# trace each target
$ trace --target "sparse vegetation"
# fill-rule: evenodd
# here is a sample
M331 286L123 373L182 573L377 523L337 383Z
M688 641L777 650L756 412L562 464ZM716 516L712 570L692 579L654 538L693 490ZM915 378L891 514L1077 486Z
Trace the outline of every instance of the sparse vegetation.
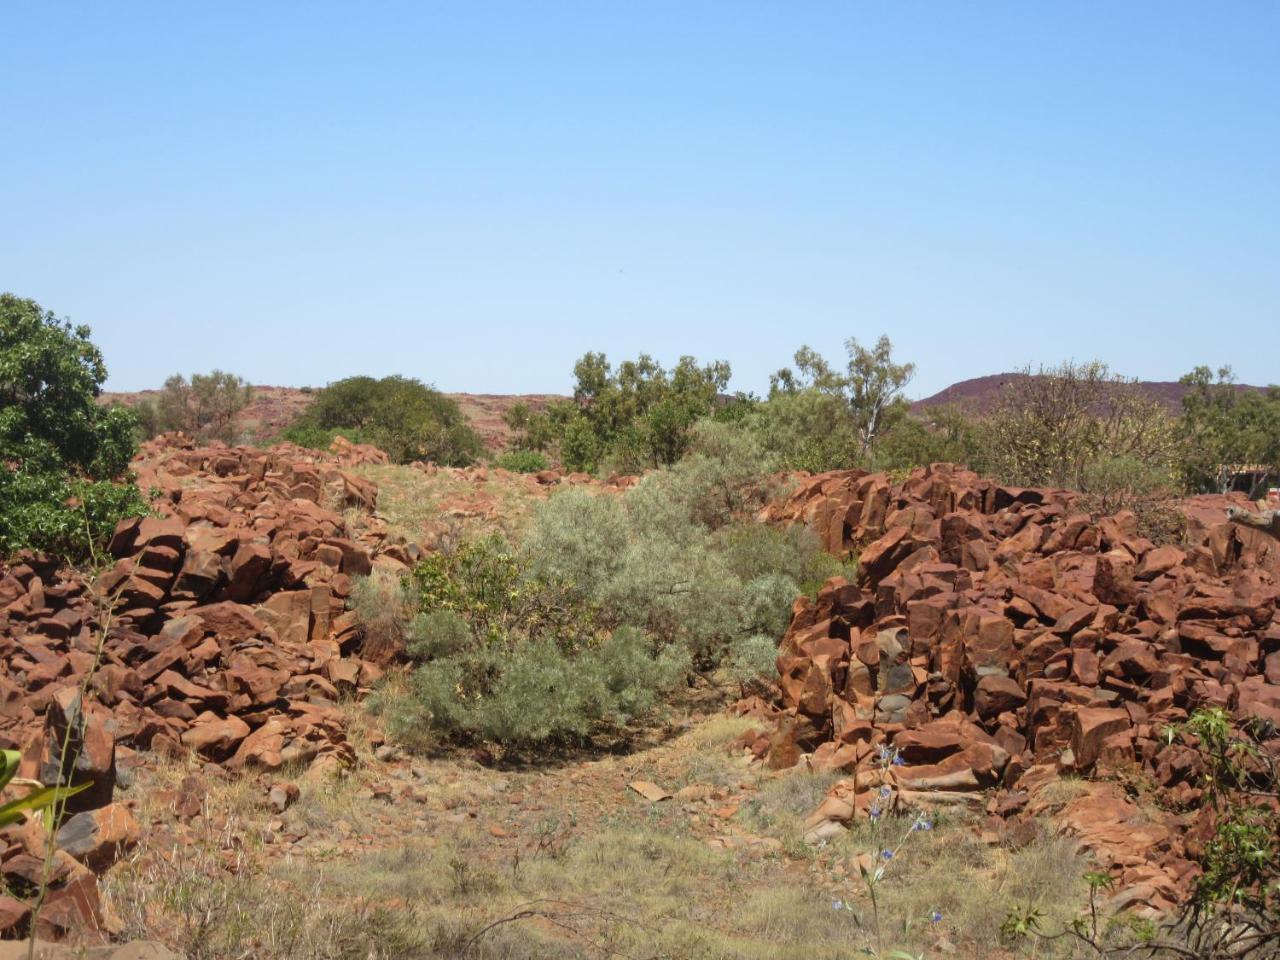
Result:
M1100 470L1098 464L1122 456L1126 463L1138 465L1146 483L1171 482L1176 458L1175 423L1158 402L1143 395L1132 380L1113 374L1105 365L1096 362L1083 364L1068 362L1058 367L1039 370L1034 376L1029 369L1010 380L995 411L983 422L983 466L1003 481L1023 485L1053 486L1089 492L1088 481L1100 478L1110 482L1116 471Z
M543 413L531 413L526 406L509 412L507 423L517 430L516 446L532 450L552 450L567 469L593 472L603 467L620 472L633 472L676 463L689 449L693 424L715 410L721 393L728 387L730 365L719 361L700 367L695 359L685 355L670 372L647 354L620 364L616 371L603 353L587 353L574 366L575 385L573 399L554 403Z
M193 374L189 380L179 373L166 379L157 400L141 402L137 410L144 437L171 431L181 431L199 440L214 439L229 441L234 439L233 419L253 398L253 388L239 376L216 369L208 374Z

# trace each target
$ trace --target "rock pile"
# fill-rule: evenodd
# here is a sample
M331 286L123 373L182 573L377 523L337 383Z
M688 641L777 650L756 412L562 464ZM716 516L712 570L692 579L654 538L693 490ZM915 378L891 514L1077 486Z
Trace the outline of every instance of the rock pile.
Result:
M1223 707L1236 716L1280 725L1280 542L1264 530L1228 521L1222 503L1192 505L1192 543L1158 545L1142 537L1132 513L1096 519L1078 510L1069 492L1002 487L960 468L933 464L894 484L884 475L842 471L810 477L789 499L766 510L765 520L808 523L832 553L859 552L857 582L829 581L814 600L800 598L778 656L785 734L756 742L775 766L790 766L804 753L814 769L848 772L809 821L815 838L839 832L849 820L904 803L971 803L999 816L1052 807L1048 787L1066 773L1098 778L1136 774L1161 793L1161 805L1187 814L1153 819L1110 783L1088 783L1057 817L1135 896L1155 909L1173 904L1189 878L1188 843L1209 828L1199 802L1194 751L1161 738L1162 731L1200 707Z
M231 768L271 770L324 758L339 764L352 758L338 698L368 689L381 673L380 665L360 658L360 629L345 604L354 578L380 567L402 571L418 556L415 545L392 542L372 517L355 536L332 504L372 512L378 495L375 486L344 468L351 463L376 462L377 451L347 445L328 457L288 446L261 451L221 446L197 447L181 437L149 443L137 465L141 489L155 491L154 516L121 522L108 548L115 562L91 582L29 554L0 573L0 746L23 751L22 776L45 783L92 784L68 802L69 817L59 831L52 892L39 916L44 936L101 923L94 876L139 841L139 827L126 807L112 802L119 764L137 749L191 753ZM40 883L46 840L37 821L0 832L0 888L18 896L0 896L0 937L29 922L24 901Z

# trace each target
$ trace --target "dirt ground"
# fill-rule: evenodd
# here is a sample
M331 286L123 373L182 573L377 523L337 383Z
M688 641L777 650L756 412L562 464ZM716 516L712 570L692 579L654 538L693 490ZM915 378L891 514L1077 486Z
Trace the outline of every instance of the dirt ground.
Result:
M139 755L125 796L147 828L144 844L105 878L107 906L125 937L159 939L192 958L593 957L678 958L842 958L907 950L912 957L1050 956L1044 947L1010 952L999 944L998 926L1010 908L1034 904L1063 921L1081 904L1083 871L1066 841L1041 833L1014 843L983 838L976 818L938 815L933 831L909 833L906 819L856 831L817 848L802 842L802 823L833 779L797 770L772 773L729 746L752 722L722 713L687 713L649 731L649 744L626 755L578 756L538 765L483 765L465 753L413 758L382 742L376 719L353 703L350 712L360 762L349 772L313 770L232 779L193 760ZM878 892L878 919L856 869L857 856L882 857L885 849L896 850ZM299 798L280 814L269 806L269 788L282 781L298 785Z

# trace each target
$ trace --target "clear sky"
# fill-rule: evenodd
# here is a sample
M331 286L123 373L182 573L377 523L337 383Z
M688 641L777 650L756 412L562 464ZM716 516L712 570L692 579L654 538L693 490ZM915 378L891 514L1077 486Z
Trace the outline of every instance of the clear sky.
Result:
M1233 364L1242 382L1280 381L1280 2L772 2L138 3L111 3L10 2L3 6L0 96L0 286L92 326L118 390L157 386L167 374L226 368L258 383L314 385L355 373L406 373L458 392L566 391L581 352L730 360L736 388L759 390L802 342L836 358L846 337L890 334L899 357L917 362L916 397L961 379L1040 362L1100 358L1128 375L1172 380L1198 363Z

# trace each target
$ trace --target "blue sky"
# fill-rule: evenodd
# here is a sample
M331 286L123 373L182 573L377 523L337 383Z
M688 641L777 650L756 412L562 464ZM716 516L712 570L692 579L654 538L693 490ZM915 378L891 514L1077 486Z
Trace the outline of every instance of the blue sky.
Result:
M310 385L357 373L407 373L452 391L565 391L581 352L730 360L736 388L759 390L802 342L838 357L845 337L890 334L899 356L917 362L916 397L960 379L1042 362L1099 358L1128 375L1171 380L1198 363L1232 364L1246 383L1280 379L1280 4L1161 2L1114 3L428 3L7 4L3 13L0 285L93 327L118 390L158 385L167 374L224 367L259 383Z

